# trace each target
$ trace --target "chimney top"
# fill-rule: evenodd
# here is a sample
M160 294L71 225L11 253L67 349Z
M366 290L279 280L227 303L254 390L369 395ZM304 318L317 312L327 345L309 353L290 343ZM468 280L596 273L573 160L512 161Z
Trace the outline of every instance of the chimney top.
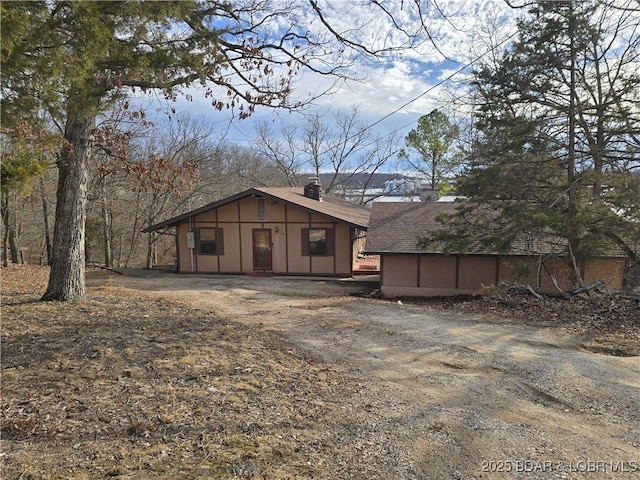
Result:
M318 177L309 177L307 185L305 185L304 190L304 196L318 201L322 201L321 194L322 189Z

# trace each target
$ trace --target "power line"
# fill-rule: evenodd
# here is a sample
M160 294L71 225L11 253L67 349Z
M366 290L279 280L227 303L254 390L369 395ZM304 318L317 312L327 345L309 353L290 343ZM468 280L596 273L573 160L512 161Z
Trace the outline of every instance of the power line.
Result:
M398 113L403 109L428 94L432 91L450 80L457 75L463 72L475 63L502 46L516 36L518 32L514 32L509 36L496 45L492 47L488 50L462 66L458 69L423 92L371 124L365 127L359 131L348 137L342 142L330 148L335 148L381 123L390 117ZM382 138L387 137L415 123L412 121L382 136ZM358 151L371 145L370 143L353 150ZM329 149L321 153L321 155L327 154L331 151Z

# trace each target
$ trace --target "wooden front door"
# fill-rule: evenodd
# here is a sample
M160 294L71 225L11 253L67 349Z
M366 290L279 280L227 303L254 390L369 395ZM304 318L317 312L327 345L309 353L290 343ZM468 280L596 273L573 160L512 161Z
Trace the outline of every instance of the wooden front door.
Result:
M272 252L271 229L253 229L253 264L254 270L272 270Z

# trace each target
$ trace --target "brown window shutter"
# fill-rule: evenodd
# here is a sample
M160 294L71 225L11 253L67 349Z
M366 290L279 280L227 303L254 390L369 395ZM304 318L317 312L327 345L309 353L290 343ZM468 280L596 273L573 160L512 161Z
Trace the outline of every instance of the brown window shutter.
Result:
M326 229L326 255L329 256L334 256L335 254L335 229Z
M223 236L224 229L222 228L216 228L216 254L219 255L223 255L224 253L224 234Z
M301 240L302 252L302 256L309 256L309 228L303 228L301 231Z

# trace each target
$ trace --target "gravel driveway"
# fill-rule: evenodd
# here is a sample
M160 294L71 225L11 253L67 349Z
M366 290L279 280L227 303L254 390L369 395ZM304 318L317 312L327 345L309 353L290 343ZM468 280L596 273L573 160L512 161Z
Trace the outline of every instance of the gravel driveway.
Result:
M150 273L144 277L113 276L110 283L215 311L219 316L256 328L278 332L297 350L319 364L340 365L361 382L359 414L362 424L354 426L353 444L342 446L360 452L363 470L370 456L389 458L397 478L640 478L640 358L607 356L583 350L577 338L559 328L542 329L484 321L482 317L414 305L349 296L363 287L350 281L271 277L182 275Z

